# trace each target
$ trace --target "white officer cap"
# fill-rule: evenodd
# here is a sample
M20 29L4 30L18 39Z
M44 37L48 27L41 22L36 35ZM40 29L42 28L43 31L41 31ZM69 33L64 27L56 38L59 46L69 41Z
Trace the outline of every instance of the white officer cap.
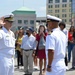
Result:
M47 22L52 21L59 22L63 21L59 18L51 15L47 15Z
M15 21L13 19L13 15L5 15L4 18L4 20L11 21Z

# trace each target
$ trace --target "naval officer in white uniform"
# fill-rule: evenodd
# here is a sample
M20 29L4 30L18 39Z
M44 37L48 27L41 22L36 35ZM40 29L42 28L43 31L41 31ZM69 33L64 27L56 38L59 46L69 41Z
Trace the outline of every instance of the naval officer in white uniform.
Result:
M65 73L66 69L64 60L65 56L67 40L65 35L58 27L58 23L62 20L54 16L48 15L47 16L47 26L49 33L46 38L46 50L47 64L47 68L46 75L65 75Z
M15 43L15 39L14 34L10 29L12 25L13 21L13 16L11 15L7 15L6 17L5 15L3 19L0 19L0 27L1 25L0 34L0 75L14 75L14 60L13 55L14 57Z

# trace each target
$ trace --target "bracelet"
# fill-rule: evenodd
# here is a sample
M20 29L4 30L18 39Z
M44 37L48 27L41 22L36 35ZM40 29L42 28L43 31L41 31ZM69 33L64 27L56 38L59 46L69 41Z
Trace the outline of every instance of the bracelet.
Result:
M49 65L47 65L47 68L51 68L51 66Z

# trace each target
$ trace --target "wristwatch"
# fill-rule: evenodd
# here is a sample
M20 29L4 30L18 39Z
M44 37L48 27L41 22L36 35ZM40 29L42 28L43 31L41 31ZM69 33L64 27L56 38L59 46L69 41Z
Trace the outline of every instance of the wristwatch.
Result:
M47 68L51 68L51 65L47 65Z

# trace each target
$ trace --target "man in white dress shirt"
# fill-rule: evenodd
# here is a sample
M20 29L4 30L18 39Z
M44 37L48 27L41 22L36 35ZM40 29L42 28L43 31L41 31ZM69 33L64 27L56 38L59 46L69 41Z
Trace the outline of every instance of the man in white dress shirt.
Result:
M66 28L66 24L64 22L60 22L59 25L60 30L65 34L67 39L66 52L65 60L66 70L68 70L68 63L67 56L67 52L68 40L68 30Z
M28 28L26 32L26 34L23 38L21 47L23 51L23 61L24 67L25 75L32 75L33 71L33 55L32 57L33 53L33 50L37 49L36 48L36 41L35 43L36 40L34 36L32 35L33 29L32 28ZM29 70L28 71L28 69L29 69Z
M65 49L66 51L66 37L64 33L58 28L58 23L62 20L54 16L48 15L47 16L47 21L48 25L47 23L48 27L47 25L48 31L52 31L52 33L49 32L49 33L46 38L46 49L47 63L47 68L46 75L65 75L65 73L66 69L64 60L65 56L65 51L66 53Z
M15 38L14 34L10 29L12 25L13 21L13 16L11 15L6 15L8 16L4 16L4 18L0 20L0 27L1 25L0 34L0 75L14 75L14 58L13 55L14 57L15 47Z

